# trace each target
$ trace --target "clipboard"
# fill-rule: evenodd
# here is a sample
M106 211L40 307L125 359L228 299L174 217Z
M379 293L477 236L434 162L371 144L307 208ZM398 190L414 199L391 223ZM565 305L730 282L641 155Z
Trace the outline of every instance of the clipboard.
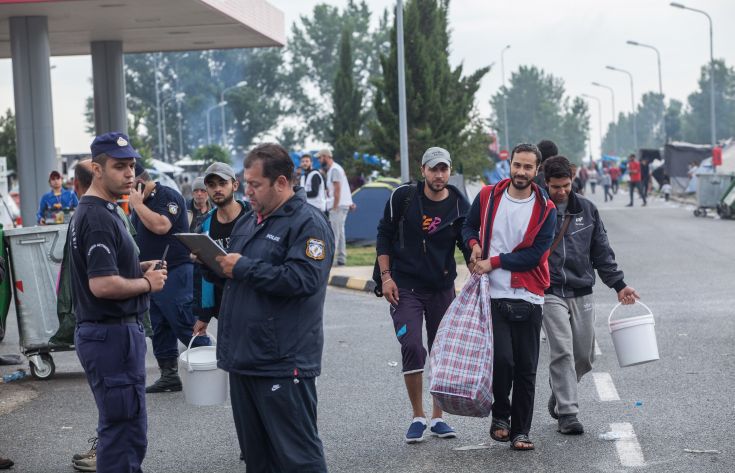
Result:
M177 233L173 235L180 241L194 254L213 272L222 278L226 278L219 264L216 260L216 256L226 256L228 253L217 244L209 235L194 233Z

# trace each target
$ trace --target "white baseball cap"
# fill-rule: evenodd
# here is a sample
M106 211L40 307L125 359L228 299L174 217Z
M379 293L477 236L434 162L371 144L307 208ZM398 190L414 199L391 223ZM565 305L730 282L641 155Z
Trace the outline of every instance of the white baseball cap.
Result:
M450 167L451 167L451 158L449 153L447 150L440 147L432 147L427 149L423 156L422 161L422 166L427 164L429 168L434 168L439 164L443 163Z

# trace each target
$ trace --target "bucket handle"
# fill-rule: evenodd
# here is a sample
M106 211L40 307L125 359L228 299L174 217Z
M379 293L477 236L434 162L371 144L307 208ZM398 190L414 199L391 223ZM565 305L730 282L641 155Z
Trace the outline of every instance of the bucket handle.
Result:
M608 328L609 328L612 317L615 310L623 304L619 302L612 309L608 318ZM643 306L648 312L648 315L654 316L650 308L642 302L640 300L636 300L634 304L639 304Z
M200 335L192 336L188 345L186 352L185 351L186 357L187 372L192 372L194 371L191 367L189 360L189 353L192 347L193 342L196 337L205 335L209 337L210 339L214 341L214 345L216 345L216 338L207 332L205 331L204 335Z

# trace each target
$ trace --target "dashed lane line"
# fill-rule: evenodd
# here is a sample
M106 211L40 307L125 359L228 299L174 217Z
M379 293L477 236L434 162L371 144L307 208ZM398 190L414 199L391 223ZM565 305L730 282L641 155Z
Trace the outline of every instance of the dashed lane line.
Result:
M595 386L597 390L600 401L619 401L620 399L610 374L603 372L594 372L592 373Z
M600 348L596 339L595 338L594 345L594 352L595 356L601 356L602 354L602 352Z
M643 466L645 462L642 451L633 427L630 423L610 423L611 431L619 434L619 438L615 442L618 457L622 466L627 467L636 467Z

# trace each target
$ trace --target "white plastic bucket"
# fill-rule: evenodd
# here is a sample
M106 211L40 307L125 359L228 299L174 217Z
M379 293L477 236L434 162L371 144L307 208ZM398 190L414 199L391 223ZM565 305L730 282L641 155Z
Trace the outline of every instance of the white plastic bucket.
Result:
M640 301L635 301L649 311L647 315L612 320L613 313L622 303L617 304L610 313L608 320L608 325L620 367L625 367L637 365L653 361L660 360L654 326L655 325L653 315L650 309Z
M227 400L228 392L228 376L226 372L217 368L216 346L191 347L195 337L192 337L187 350L179 355L179 364L185 398L187 403L197 406L205 406L221 404ZM210 340L217 341L210 335Z

